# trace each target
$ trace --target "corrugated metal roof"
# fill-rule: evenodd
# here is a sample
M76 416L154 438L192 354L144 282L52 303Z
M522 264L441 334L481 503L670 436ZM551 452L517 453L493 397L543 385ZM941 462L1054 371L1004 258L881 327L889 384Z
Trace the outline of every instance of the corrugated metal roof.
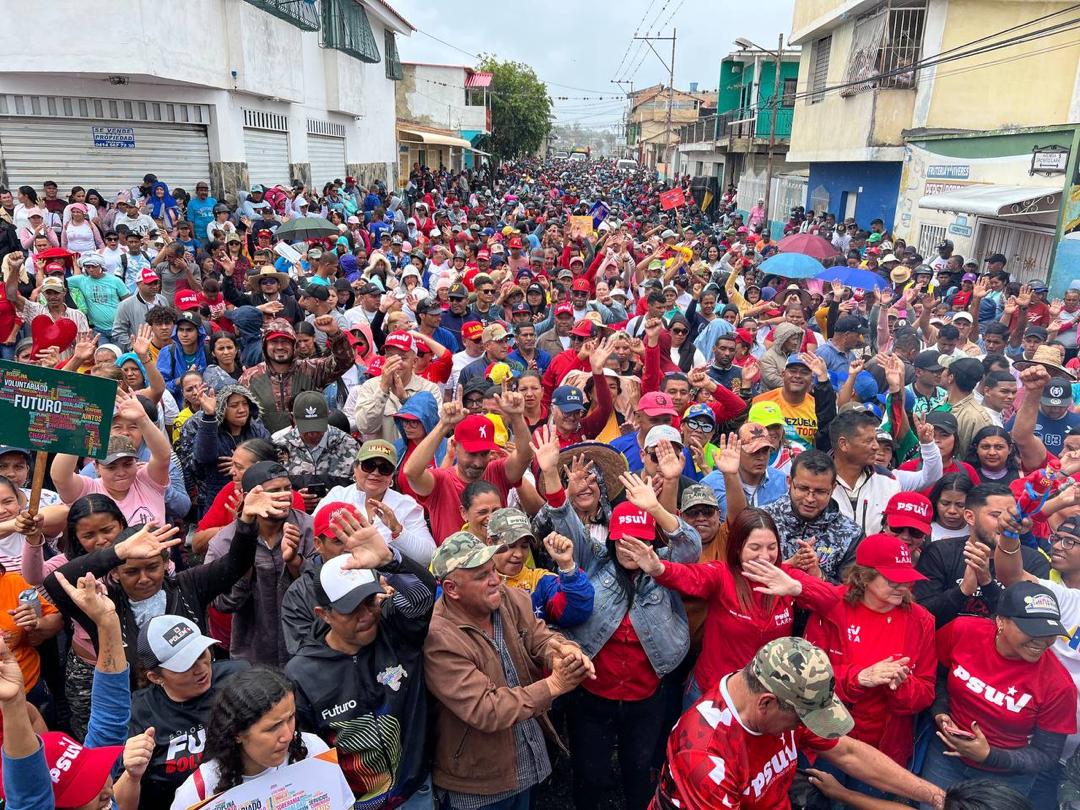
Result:
M485 88L490 86L494 75L488 72L471 71L467 74L464 87L469 88Z

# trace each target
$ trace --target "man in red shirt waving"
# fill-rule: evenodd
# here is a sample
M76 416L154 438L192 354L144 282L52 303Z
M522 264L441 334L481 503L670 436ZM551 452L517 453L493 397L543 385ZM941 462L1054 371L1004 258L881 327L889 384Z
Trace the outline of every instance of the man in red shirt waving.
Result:
M834 675L826 653L801 638L784 637L765 644L742 670L725 676L682 716L669 738L666 763L650 810L716 810L722 807L743 810L782 810L790 807L788 792L795 775L798 752L822 756L852 776L882 790L942 808L945 792L909 772L875 749L846 735L854 725L849 713L834 693Z

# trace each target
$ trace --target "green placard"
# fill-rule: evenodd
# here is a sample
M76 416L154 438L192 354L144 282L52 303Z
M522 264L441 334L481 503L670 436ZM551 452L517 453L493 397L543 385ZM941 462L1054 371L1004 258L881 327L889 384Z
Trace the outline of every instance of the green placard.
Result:
M118 384L114 380L8 361L0 361L0 443L36 451L52 452L103 459L106 455Z

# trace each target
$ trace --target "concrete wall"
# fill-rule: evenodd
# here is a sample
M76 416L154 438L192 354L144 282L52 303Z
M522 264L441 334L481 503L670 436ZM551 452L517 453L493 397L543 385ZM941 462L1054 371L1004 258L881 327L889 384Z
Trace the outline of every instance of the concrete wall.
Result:
M345 127L347 164L382 164L384 181L394 179L396 159L393 82L386 78L384 63L367 64L322 45L322 31L305 32L241 0L194 0L180 5L141 0L119 4L105 4L90 15L72 16L70 4L48 4L34 11L35 28L49 32L50 58L9 61L0 73L0 89L8 93L191 102L212 106L212 124L207 131L214 176L228 188L243 173L237 164L246 164L243 140L243 108L285 114L289 119L290 164L308 165L307 119L341 124ZM25 27L0 25L0 47L7 53L25 52ZM0 0L0 19L17 20L25 17L25 6L16 0ZM381 55L386 27L376 13L367 14ZM109 76L124 76L128 84L114 85L104 80Z
M820 210L818 204L814 203L816 190L823 187L829 197L827 211L835 213L839 220L845 216L845 199L852 194L857 194L854 216L859 224L867 227L872 219L881 218L889 228L894 220L903 164L887 162L859 163L855 162L839 163L822 162L810 164L806 208Z
M433 127L456 131L471 130L486 130L485 108L479 105L473 106L466 105L466 93L464 85L466 70L460 66L441 66L404 64L404 79L396 86L396 106L398 118Z

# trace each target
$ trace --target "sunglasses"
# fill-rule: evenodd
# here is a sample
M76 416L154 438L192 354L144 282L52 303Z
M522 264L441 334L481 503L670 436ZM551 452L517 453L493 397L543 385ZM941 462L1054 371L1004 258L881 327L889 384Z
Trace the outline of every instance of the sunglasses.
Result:
M389 476L393 474L394 470L394 466L390 463L386 461L377 459L365 459L360 464L362 471L369 474L378 472L377 473L384 476Z
M688 330L684 328L676 328L671 330L672 334L677 335L684 335L688 334Z
M708 420L691 419L686 422L687 427L693 432L712 433L715 428L714 424Z
M701 506L682 511L682 517L689 519L710 518L719 511L717 507Z
M898 536L903 537L907 537L914 540L925 540L926 534L918 530L911 527L894 528L890 526L890 529Z

